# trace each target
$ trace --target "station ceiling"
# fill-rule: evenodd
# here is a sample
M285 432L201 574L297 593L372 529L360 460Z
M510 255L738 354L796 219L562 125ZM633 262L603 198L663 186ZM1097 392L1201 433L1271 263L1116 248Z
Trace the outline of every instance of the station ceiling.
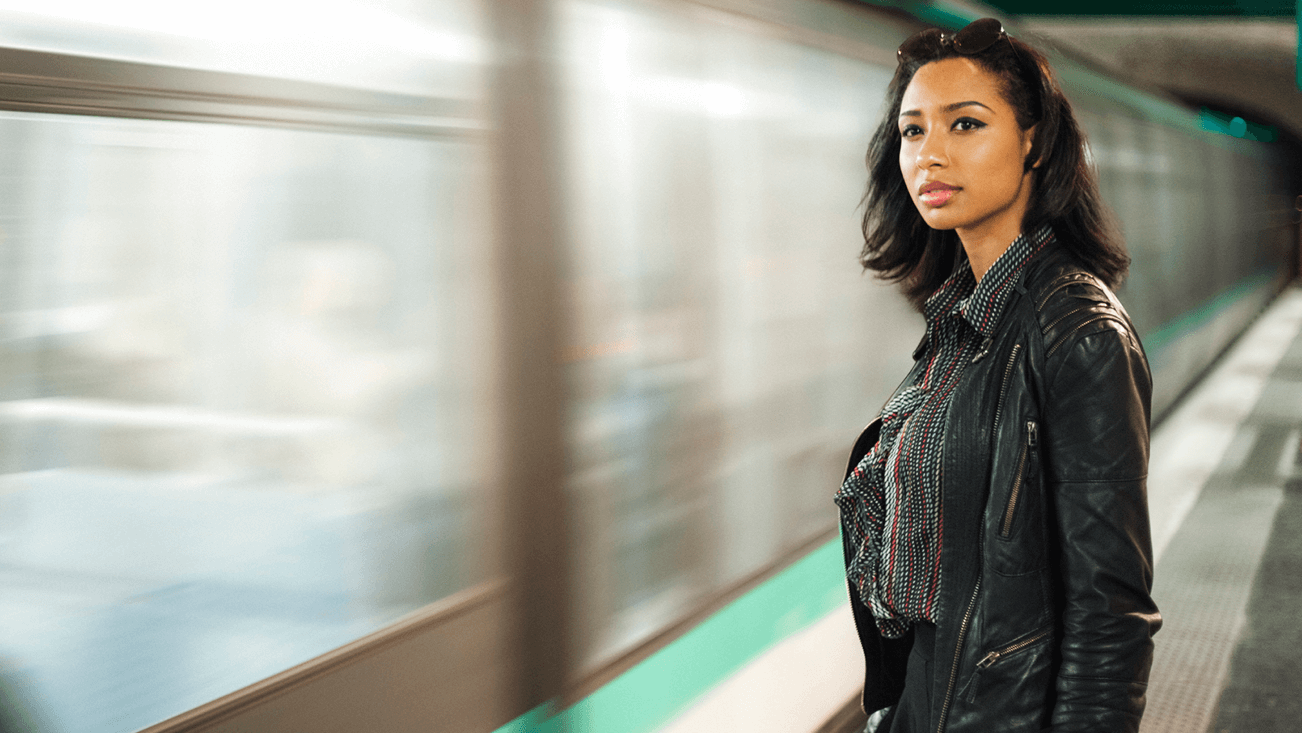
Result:
M985 6L1004 19L1011 30L1030 33L1139 87L1163 91L1193 105L1204 106L1277 128L1296 141L1302 141L1302 96L1297 79L1298 20L1296 3L1273 0L1175 0L1163 2L1089 2L1085 0L1061 0L1051 3L1022 0L996 0Z

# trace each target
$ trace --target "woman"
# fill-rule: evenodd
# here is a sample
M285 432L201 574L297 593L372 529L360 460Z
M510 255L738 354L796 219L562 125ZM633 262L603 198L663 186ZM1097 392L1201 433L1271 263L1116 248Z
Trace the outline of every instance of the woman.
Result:
M1146 358L1127 314L1110 290L1123 275L1129 260L1108 226L1078 124L1043 55L1005 33L997 20L983 18L950 37L932 28L904 42L888 96L888 111L870 146L863 265L901 285L926 318L926 334L914 353L915 365L856 445L845 482L838 495L851 600L866 661L864 711L874 712L867 729L883 733L1033 731L1108 733L1139 730L1154 635L1162 621L1151 598L1152 556L1145 490L1151 383Z

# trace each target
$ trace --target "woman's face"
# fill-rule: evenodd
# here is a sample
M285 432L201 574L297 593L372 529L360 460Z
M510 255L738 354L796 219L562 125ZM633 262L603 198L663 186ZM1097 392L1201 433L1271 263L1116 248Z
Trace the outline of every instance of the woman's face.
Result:
M1014 110L999 89L999 79L968 58L952 58L928 63L918 70L904 92L898 126L901 133L900 169L915 204L926 223L934 229L955 229L966 244L970 235L999 237L1006 244L1018 235L1030 195L1031 173L1023 171L1023 162L1031 147L1033 128L1023 132L1017 123Z

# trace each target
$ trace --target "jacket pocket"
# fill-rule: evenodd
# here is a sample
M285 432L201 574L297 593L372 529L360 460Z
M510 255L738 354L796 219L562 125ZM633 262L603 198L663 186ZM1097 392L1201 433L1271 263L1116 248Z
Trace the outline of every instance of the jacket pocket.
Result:
M1011 536L1014 520L1019 503L1025 493L1035 489L1031 484L1039 479L1036 472L1038 460L1038 424L1033 420L1026 420L1024 428L1024 436L1016 469L1008 500L1000 522L999 537L1006 540Z
M970 703L976 703L981 696L1003 697L1016 692L1015 688L1033 682L1048 665L1048 657L1046 653L1055 628L1047 626L1016 641L987 652L976 664L976 668L965 687L963 698ZM1013 694L1012 697L1024 697L1028 699L1039 699L1039 695L1022 696Z

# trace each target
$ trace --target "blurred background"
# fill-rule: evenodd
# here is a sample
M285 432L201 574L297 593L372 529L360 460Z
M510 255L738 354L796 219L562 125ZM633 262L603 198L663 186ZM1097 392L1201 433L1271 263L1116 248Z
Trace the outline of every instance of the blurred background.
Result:
M0 658L24 730L78 733L202 730L653 731L750 664L845 611L833 496L851 443L907 369L923 323L894 289L861 273L859 217L866 151L900 42L918 30L996 14L1011 32L1049 49L1090 141L1092 155L1135 262L1120 295L1139 327L1155 373L1154 416L1161 416L1296 273L1299 123L1294 6L1236 3L1139 4L1111 16L1088 4L854 2L847 0L234 0L206 2L3 0L0 14ZM838 679L812 716L836 714L856 683L849 656L797 659L801 676Z

